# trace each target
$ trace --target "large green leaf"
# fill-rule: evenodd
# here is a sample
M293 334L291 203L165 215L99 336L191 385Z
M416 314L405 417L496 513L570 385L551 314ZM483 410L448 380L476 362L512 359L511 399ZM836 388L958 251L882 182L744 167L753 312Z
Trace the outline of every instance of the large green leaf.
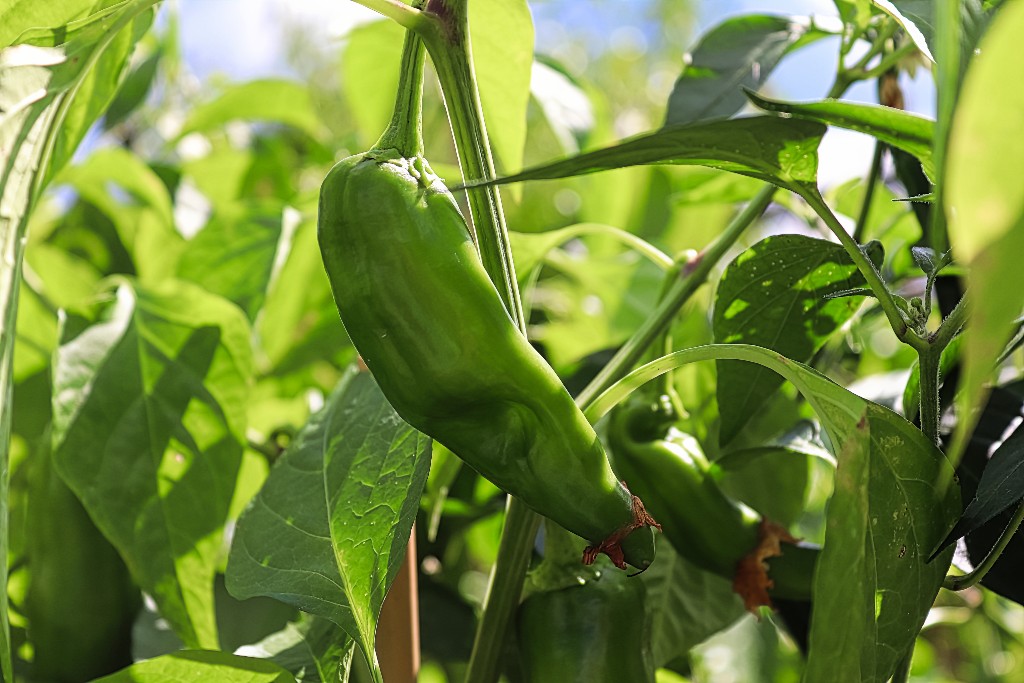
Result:
M370 374L351 367L328 399L325 408L306 424L270 474L264 486L239 521L228 562L227 588L236 597L270 596L338 624L359 644L375 669L374 635L381 604L402 560L429 468L430 440L401 420L382 394Z
M921 163L926 176L934 182L937 173L932 158L932 149L935 124L933 120L908 112L883 106L831 100L803 103L789 103L769 99L747 91L747 95L754 104L768 111L783 113L796 118L816 121L833 126L865 133L915 156Z
M770 368L792 382L815 409L827 433L838 462L835 490L828 509L825 543L816 566L810 646L804 680L809 683L821 681L885 683L892 674L900 658L910 651L949 566L953 550L947 549L932 563L928 556L955 521L959 508L959 493L950 483L953 471L943 455L909 422L887 409L858 397L807 366L761 347L729 344L702 346L677 352L637 369L598 398L586 413L594 422L631 391L672 368L700 360L743 360Z
M107 318L61 344L54 358L54 455L59 474L75 492L102 532L118 549L139 585L156 599L161 612L188 646L217 647L212 585L245 439L245 412L251 368L249 327L243 313L226 301L186 283L167 281L156 290L122 285Z
M717 288L712 325L715 342L752 344L774 350L791 359L807 362L839 327L851 317L860 305L861 297L827 298L837 293L863 287L865 281L841 245L800 235L779 235L766 238L737 256L725 270ZM721 443L729 443L783 382L782 377L768 368L732 361L718 361L717 366Z
M0 272L0 558L7 557L8 468L11 410L12 358L22 256L28 218L47 178L60 168L114 90L138 27L144 26L149 16L139 17L157 0L127 0L110 12L54 31L30 31L22 37L30 43L0 50L0 148L4 151L0 166L0 262L6 265ZM0 12L0 30L7 31L1 44L7 44L30 24L66 21L85 12L81 4L59 1L51 3L8 3ZM12 676L8 625L7 592L0 590L0 678L9 682ZM0 562L0 585L7 585L7 562Z
M1024 139L1019 128L1024 117L1024 89L1009 86L1024 69L1024 52L1019 44L1024 31L1024 3L1009 3L997 16L981 45L981 54L968 70L952 125L945 173L946 185L943 196L955 261L970 267L967 278L971 312L961 353L964 367L961 382L960 402L962 418L957 427L957 442L962 448L977 416L970 416L983 405L984 384L992 377L994 364L1013 331L1013 322L1022 311L1020 292L1024 290L1024 270L1020 266L1020 254L1024 253L1024 185L1020 181L1019 161L1024 157Z
M276 664L265 660L245 657L218 651L181 651L138 662L120 672L98 679L93 683L186 683L196 681L216 681L220 683L294 683L294 677Z
M298 683L330 683L347 680L355 643L334 623L325 618L303 615L297 622L290 623L282 630L272 634L255 644L241 647L234 653L242 656L268 659L293 674Z
M707 119L731 117L747 103L742 89L758 89L768 78L782 58L794 50L831 34L821 29L811 18L753 14L746 14L727 19L704 34L697 46L687 57L684 68L670 95L665 124L683 124Z
M526 112L530 94L531 71L533 63L534 29L527 0L477 0L469 4L470 41L478 89L489 138L499 169L521 168L527 127Z
M661 667L687 654L692 648L712 635L726 628L746 613L742 601L732 589L731 581L701 569L681 557L660 534L657 540L657 560L642 574L647 590L647 603L652 623L651 641L655 666Z
M753 117L740 119L671 126L629 139L616 145L534 167L513 175L468 185L504 184L532 180L563 178L636 165L658 164L703 165L757 178L795 191L816 184L817 149L826 128L817 122L781 119L772 117Z

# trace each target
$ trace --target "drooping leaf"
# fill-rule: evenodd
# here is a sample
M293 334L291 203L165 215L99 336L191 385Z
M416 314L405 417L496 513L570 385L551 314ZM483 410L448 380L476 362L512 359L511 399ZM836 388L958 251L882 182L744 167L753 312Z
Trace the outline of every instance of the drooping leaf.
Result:
M1020 133L1020 123L1024 118L1024 90L1005 86L1024 70L1024 50L1020 50L1020 36L1024 34L1024 4L1010 3L998 13L981 46L981 57L974 60L965 79L951 129L945 174L946 186L943 196L950 240L957 263L969 267L967 279L971 310L962 351L963 373L961 377L957 434L952 451L959 452L971 430L995 364L1014 329L1013 321L1021 314L1020 292L1024 290L1024 270L1020 267L1019 254L1024 253L1024 186L1019 181L1018 159L1024 158L1024 137Z
M290 623L282 630L268 636L256 644L244 646L235 651L235 655L266 659L290 672L298 683L333 683L347 680L355 643L335 624L324 618L303 615L297 622Z
M192 132L207 132L220 127L231 121L244 120L280 123L291 126L305 133L314 140L319 138L323 131L323 124L318 116L308 88L298 82L273 79L264 79L229 86L215 99L192 109L180 133L181 137Z
M712 325L715 342L752 344L776 350L790 359L807 362L836 330L855 313L861 302L859 297L826 298L837 293L862 287L865 281L843 248L838 244L800 235L779 235L766 238L739 255L725 270L717 288ZM728 444L784 380L770 369L732 361L718 361L717 366L721 441Z
M948 461L918 429L899 416L842 388L809 367L767 349L748 345L718 344L682 350L639 368L599 397L586 412L589 419L597 420L633 389L674 367L700 360L743 360L771 368L793 383L818 414L838 461L835 490L828 509L825 542L815 570L812 629L804 681L886 682L902 656L909 652L945 576L952 552L949 548L931 563L927 556L954 522L960 502Z
M151 89L161 62L165 57L164 49L160 47L151 54L128 74L114 98L106 109L103 118L103 127L108 130L122 122L144 102Z
M92 683L186 683L192 681L217 681L221 683L294 683L295 678L278 665L268 661L218 651L196 650L185 650L138 662L120 672L98 679Z
M637 165L658 164L701 165L750 176L790 189L802 188L816 183L817 161L817 148L825 129L816 122L780 119L772 117L745 118L666 127L654 132L641 135L612 146L534 167L513 175L468 185L477 186L569 177Z
M726 628L746 613L740 598L733 592L731 582L712 573L701 570L678 555L664 537L659 535L657 542L657 561L641 575L646 585L648 610L651 615L651 644L656 667L661 667L678 658L686 655L692 648L712 635Z
M155 598L161 612L188 646L217 647L212 585L245 439L245 408L251 368L249 327L243 313L228 302L185 283L168 281L156 289L122 285L107 318L62 343L54 360L54 457L57 470L86 507L98 527L120 552L137 583Z
M235 205L224 209L213 217L187 245L179 262L178 276L203 286L206 290L227 298L245 310L251 320L255 320L264 303L268 292L275 283L291 249L291 242L298 220L297 212L280 206L259 206Z
M796 118L810 120L867 134L913 155L919 160L926 175L933 182L937 176L932 157L932 149L935 124L933 120L905 111L884 106L832 100L802 103L791 103L768 99L748 90L747 95L753 103L767 111L784 113Z
M521 168L527 127L526 112L530 94L531 72L533 63L534 33L530 10L526 0L503 0L499 2L474 2L469 4L470 39L478 89L489 138L499 168L509 169Z
M811 17L792 17L771 15L746 14L727 19L704 34L696 47L684 60L685 65L670 95L666 117L666 125L691 123L702 120L732 116L746 104L743 88L758 89L768 78L782 58L793 51L833 33L823 30Z
M6 265L0 272L0 558L7 558L8 480L13 346L22 257L29 215L49 177L63 165L114 89L137 33L133 31L147 25L149 16L141 16L156 0L134 0L96 18L62 26L58 32L23 31L34 23L61 24L84 14L87 8L81 3L59 0L51 3L7 3L0 11L0 29L5 47L18 35L30 43L0 50L0 182L0 262ZM6 682L12 680L8 619L7 591L0 591L0 675ZM0 585L7 586L7 562L0 562Z
M325 408L307 423L275 466L263 488L240 519L230 554L226 576L228 590L239 599L261 595L273 597L340 625L360 646L374 669L374 634L381 603L401 563L429 468L430 440L399 419L369 374L352 367L328 399Z

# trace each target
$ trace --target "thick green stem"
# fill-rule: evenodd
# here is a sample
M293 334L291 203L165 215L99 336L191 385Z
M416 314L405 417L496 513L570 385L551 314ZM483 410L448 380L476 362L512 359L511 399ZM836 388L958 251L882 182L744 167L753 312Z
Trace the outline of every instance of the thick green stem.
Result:
M430 30L421 31L431 57L441 85L465 182L491 178L496 175L480 104L469 40L468 19L465 2L429 0L426 10L429 16L435 18ZM502 297L511 317L525 334L525 323L499 191L495 185L468 190L468 199L482 262Z
M1020 502L1014 515L998 540L989 553L975 569L967 574L960 576L947 576L943 584L945 588L955 591L963 590L980 582L996 562L1024 520L1024 502Z
M919 412L921 423L921 430L930 441L938 447L940 446L939 429L940 406L939 401L939 374L942 349L930 344L927 348L919 351L920 403Z

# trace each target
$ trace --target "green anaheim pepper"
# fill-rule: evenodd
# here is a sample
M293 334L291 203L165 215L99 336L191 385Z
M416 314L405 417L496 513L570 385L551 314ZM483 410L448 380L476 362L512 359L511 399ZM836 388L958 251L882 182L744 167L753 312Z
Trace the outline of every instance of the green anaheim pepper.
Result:
M601 550L619 563L645 569L654 557L653 533L639 503L614 476L597 435L553 371L516 327L481 263L474 240L450 192L421 155L420 102L423 51L418 39L409 33L404 52L399 95L391 124L373 150L340 161L328 174L321 187L318 224L319 245L341 319L358 352L395 409L409 423L440 442L488 479L532 508L594 544L587 560Z

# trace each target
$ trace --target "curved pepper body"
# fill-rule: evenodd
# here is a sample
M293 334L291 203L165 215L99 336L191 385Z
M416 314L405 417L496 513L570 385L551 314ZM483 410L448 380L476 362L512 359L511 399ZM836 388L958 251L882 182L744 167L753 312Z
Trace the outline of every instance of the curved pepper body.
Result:
M588 580L581 585L532 595L521 604L517 617L517 629L522 672L526 683L654 683L655 678L646 610L644 583L619 572L602 572L596 579Z
M465 221L448 190L421 157L404 158L397 151L377 150L340 161L327 176L321 189L318 226L319 244L339 312L353 343L396 411L413 426L438 440L493 483L576 534L597 543L633 522L632 496L614 477L596 434L553 371L516 328L481 263ZM623 544L626 562L643 569L653 560L653 532L646 527L629 534Z
M637 400L617 408L610 414L608 438L614 468L634 493L642 498L648 510L662 525L666 537L681 556L701 568L728 579L734 579L738 563L758 546L761 517L757 512L725 495L715 479L712 467L693 438L673 428L671 412L649 401ZM770 577L774 585L770 591L772 596L795 599L810 599L814 566L819 549L787 544L782 555L768 558Z

